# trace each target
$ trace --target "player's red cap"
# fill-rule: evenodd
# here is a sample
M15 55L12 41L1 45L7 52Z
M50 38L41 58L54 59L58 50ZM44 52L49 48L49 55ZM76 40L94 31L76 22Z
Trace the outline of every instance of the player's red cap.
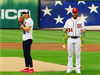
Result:
M76 8L74 8L73 7L72 12L74 12L78 13L78 9Z

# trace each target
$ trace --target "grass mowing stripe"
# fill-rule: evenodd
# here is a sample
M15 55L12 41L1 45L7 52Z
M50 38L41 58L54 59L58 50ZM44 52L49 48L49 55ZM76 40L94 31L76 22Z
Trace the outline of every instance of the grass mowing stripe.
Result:
M56 43L54 42L59 43L62 41L51 41L39 40L34 40L35 43L48 43L46 42L52 43ZM96 40L97 41L93 40L95 41L89 40L85 40L85 44L90 44L88 43L95 44L100 44L100 41Z
M95 41L93 42L97 41L95 42L100 42L100 41L96 40L84 40L87 41Z
M64 32L62 31L52 31L46 30L48 31L42 30L38 30L39 31L37 32L37 30L36 30L33 31L39 33L51 33L51 34L55 33L59 34L60 32Z
M58 38L63 39L60 37L57 36L56 34L55 36L47 36L47 35L37 35L37 36L40 36L43 37L43 38L45 39L45 38L55 38L58 39ZM46 37L44 38L44 37Z
M95 39L99 38L100 40L100 37L94 36L87 36L87 38L95 38Z
M33 39L34 41L32 42L39 43L63 43L63 32L61 31L48 31L38 30L34 30L33 33ZM0 30L0 35L1 33L0 40L1 38L0 42L22 42L22 32L19 30ZM100 39L98 36L98 35L100 32L88 31L86 32L85 43L88 44L100 44L100 41L99 43ZM93 40L95 41L90 41Z

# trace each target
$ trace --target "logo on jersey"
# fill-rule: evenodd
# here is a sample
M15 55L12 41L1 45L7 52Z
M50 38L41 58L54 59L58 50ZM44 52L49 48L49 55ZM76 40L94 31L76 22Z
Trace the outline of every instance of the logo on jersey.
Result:
M81 28L82 22L81 24L77 24L77 28Z
M23 34L26 34L26 32L27 31L23 30ZM24 27L26 27L26 22L24 22Z
M24 23L24 27L26 27L26 20Z

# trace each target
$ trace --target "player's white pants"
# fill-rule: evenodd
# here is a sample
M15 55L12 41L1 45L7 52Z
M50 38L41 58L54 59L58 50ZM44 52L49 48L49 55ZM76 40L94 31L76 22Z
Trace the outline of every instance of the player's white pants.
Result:
M76 69L80 69L81 65L81 61L80 63L81 59L80 55L81 51L81 41L80 37L76 39L70 38L69 36L68 41L68 69L72 69L73 67L73 56L74 50L75 48L76 61Z

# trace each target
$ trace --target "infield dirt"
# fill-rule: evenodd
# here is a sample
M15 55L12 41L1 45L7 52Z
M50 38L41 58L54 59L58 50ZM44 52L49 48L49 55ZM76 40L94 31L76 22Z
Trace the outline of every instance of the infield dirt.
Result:
M62 44L46 43L32 43L31 49L32 48L34 50L56 50L67 51L67 46L66 48L62 48ZM100 52L100 45L98 44L85 44L83 49L82 47L81 50L82 51L95 52ZM22 43L0 43L1 48L0 46L0 48L3 49L22 49Z

